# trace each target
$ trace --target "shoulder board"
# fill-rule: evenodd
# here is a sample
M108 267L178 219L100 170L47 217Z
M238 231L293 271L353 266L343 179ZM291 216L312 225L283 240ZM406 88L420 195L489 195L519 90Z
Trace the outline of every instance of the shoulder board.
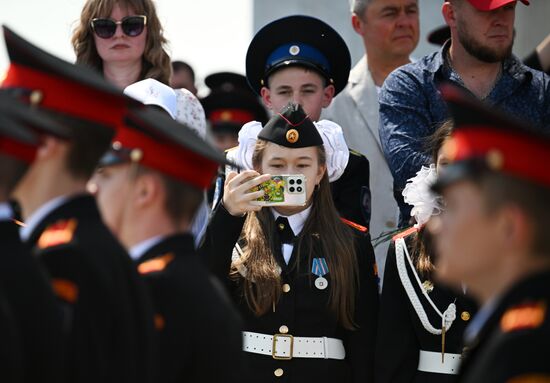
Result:
M540 373L542 374L533 373L531 374L526 374L518 376L512 378L507 380L507 383L550 383L550 374Z
M352 149L349 149L350 154L360 157L364 156L363 155L363 154L359 152Z
M166 268L169 263L172 262L175 257L173 253L169 253L162 255L146 261L138 265L138 272L143 275L162 271Z
M240 146L235 146L231 148L225 150L224 152L227 154L230 152L232 152L236 150L238 150L236 149Z
M500 323L501 329L504 333L520 330L539 328L543 323L546 315L546 309L547 307L546 302L541 301L539 302L523 304L515 306L507 310L502 317Z
M78 300L79 290L77 285L73 282L69 280L57 278L53 278L51 284L52 284L52 288L56 296L65 301L69 303L74 304Z
M21 221L16 219L12 219L12 222L16 225L20 227L25 227L26 225Z
M348 220L342 217L340 217L340 220L345 224L363 233L367 233L368 232L368 228L364 226L358 224Z
M418 231L418 228L417 228L413 226L395 235L392 239L394 241L399 240L397 239L405 238L410 235Z
M71 219L58 221L53 224L49 225L46 229L41 235L37 243L38 248L42 249L59 245L66 244L72 241L73 236L77 226L77 219Z

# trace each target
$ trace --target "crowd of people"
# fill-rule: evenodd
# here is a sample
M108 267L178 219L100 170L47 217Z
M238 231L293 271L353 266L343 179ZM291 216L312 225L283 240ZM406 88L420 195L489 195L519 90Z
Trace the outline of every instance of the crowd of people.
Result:
M351 0L351 25L364 42L365 54L352 69L350 53L342 37L325 21L301 14L270 21L253 36L246 57L246 76L225 71L207 76L208 96L198 99L193 68L168 56L163 29L152 0L87 0L71 40L77 58L74 65L49 54L6 27L2 30L11 64L0 86L0 331L0 361L5 382L404 382L550 382L550 364L544 350L550 338L550 230L550 76L550 38L545 38L523 62L512 54L516 7L530 5L528 0L448 0L439 5L447 25L429 36L441 48L415 61L410 57L419 40L418 0Z

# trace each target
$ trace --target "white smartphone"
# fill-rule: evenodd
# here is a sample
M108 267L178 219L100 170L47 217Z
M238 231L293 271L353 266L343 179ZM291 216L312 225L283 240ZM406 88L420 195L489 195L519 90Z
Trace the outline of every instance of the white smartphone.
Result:
M291 175L273 175L270 180L266 181L252 189L251 192L263 190L264 194L263 196L256 200L251 202L251 204L262 206L304 206L306 203L306 177L302 174L293 174Z

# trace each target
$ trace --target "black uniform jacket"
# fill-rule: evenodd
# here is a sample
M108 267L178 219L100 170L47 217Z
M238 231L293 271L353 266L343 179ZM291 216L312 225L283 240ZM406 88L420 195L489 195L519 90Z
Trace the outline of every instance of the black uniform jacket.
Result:
M14 336L19 332L21 344L9 352L13 356L17 355L17 347L21 350L22 365L23 373L22 377L26 382L47 381L59 381L62 377L63 334L61 310L52 289L50 280L42 265L36 259L32 257L29 250L21 241L19 235L19 226L12 221L0 221L0 285L18 328L14 330Z
M153 297L158 341L156 382L168 383L173 382L246 382L245 378L247 373L244 368L244 358L242 354L242 322L238 313L220 282L210 274L204 264L195 253L194 242L191 235L179 234L164 239L159 243L151 247L139 260L138 270L145 279Z
M375 365L376 383L419 382L455 382L458 375L422 372L417 370L420 350L442 353L442 337L431 333L425 329L409 298L399 275L396 260L395 244L392 240L387 256L383 287L381 296ZM461 293L457 293L431 280L434 289L428 294L442 314L452 302L456 303L456 318L445 336L445 353L461 354L463 349L463 332L476 311L476 306L473 301ZM424 296L407 261L405 260L408 276L433 327L440 330L442 326L442 320ZM405 241L409 242L410 236ZM421 278L422 283L426 280Z
M66 380L70 382L147 382L152 376L153 322L150 301L145 287L128 255L103 223L93 197L88 195L79 195L71 198L48 214L31 233L28 244L34 247L33 251L41 260L51 276L53 289L64 311L63 324L68 332L65 366Z
M550 271L546 271L531 276L517 284L501 298L494 311L473 341L467 344L467 349L460 373L460 382L477 383L516 382L550 382L550 357L547 351L550 343Z
M325 277L329 281L329 287L321 291L314 286L314 278L307 260L302 260L296 268L296 246L287 266L281 253L275 254L277 262L281 268L282 282L281 288L283 292L274 310L258 317L250 310L239 288L243 279L234 281L228 277L233 249L240 236L245 218L230 216L221 203L213 214L201 250L204 252L211 269L219 278L227 283L229 290L245 321L244 330L271 335L280 333L279 328L283 325L288 327L288 334L299 337L326 337L341 339L344 342L346 357L345 360L334 360L334 359L301 359L275 360L270 356L245 352L245 354L252 369L253 382L368 382L373 380L374 345L375 345L376 321L379 310L374 255L368 235L357 236L356 251L358 256L360 287L356 298L354 321L358 327L355 331L345 329L338 322L328 305L332 277L329 272ZM282 369L282 376L277 377L274 375L275 370ZM282 286L288 284L290 288L286 293ZM307 254L307 250L302 249L302 254ZM315 235L315 233L305 233L305 235ZM323 257L323 254L316 254L317 257Z
M350 149L349 160L344 172L339 179L331 183L331 190L334 202L337 209L341 216L362 226L369 227L370 223L371 207L370 178L370 167L368 159L363 155Z

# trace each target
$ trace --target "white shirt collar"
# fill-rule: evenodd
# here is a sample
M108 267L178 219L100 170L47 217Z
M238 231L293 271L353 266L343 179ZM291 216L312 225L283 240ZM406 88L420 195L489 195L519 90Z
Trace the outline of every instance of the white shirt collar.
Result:
M20 236L22 241L27 241L30 237L34 230L45 217L50 213L66 202L71 196L60 196L52 199L45 203L41 206L26 220L25 225L20 228Z
M129 254L132 260L136 261L140 259L147 251L157 244L162 241L166 237L163 235L159 235L154 237L147 239L131 247L129 251Z
M303 228L306 221L310 214L312 205L311 205L304 210L300 212L290 216L284 216L280 214L274 209L272 207L271 211L275 219L276 219L280 216L286 217L295 236L299 235Z
M13 216L13 211L11 205L7 202L3 202L1 203L0 204L0 221L8 221L12 220Z

